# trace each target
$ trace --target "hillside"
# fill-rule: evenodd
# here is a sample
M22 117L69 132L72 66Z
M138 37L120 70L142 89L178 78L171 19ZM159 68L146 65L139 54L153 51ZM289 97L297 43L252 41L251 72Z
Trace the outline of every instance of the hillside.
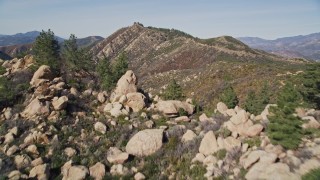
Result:
M228 108L223 101L210 106L202 106L212 110L200 110L187 95L183 100L163 99L157 94L151 95L148 91L137 86L137 77L132 70L126 71L117 82L116 87L110 92L97 89L96 84L88 83L83 89L67 81L64 77L56 75L48 65L42 65L34 70L35 59L30 54L23 58L0 62L1 66L0 89L0 179L7 179L115 179L133 179L137 180L150 179L246 179L250 180L259 179L285 179L296 180L318 175L320 164L319 156L320 152L320 110L311 109L300 107L295 91L291 89L279 99L286 98L281 103L264 105L256 114L237 106ZM219 79L222 70L238 71L242 74L255 67L245 68L244 64L237 64L230 69L225 67L232 64L224 64L225 59L215 64L221 72L211 71L212 79ZM283 112L278 113L277 108L286 108L290 113L283 117ZM274 94L273 89L265 93ZM319 72L316 78L320 80ZM250 82L244 77L243 81Z
M175 78L183 87L185 93L205 104L216 102L218 96L228 82L232 85L240 95L241 101L249 89L257 89L265 82L270 82L276 91L279 82L287 76L276 76L288 71L293 73L302 69L301 62L294 61L251 48L234 38L227 36L209 39L199 39L178 30L146 27L138 23L133 25L119 30L102 41L91 49L96 56L101 58L103 53L113 61L121 51L125 51L129 59L129 66L137 75L139 79L139 86L153 93L159 93L168 83L170 79Z
M7 54L3 52L0 50L0 59L5 60L11 59L11 57Z
M305 58L315 60L320 60L320 33L315 33L307 35L302 36L302 35L290 37L280 38L273 40L268 40L260 38L254 37L242 37L238 38L239 40L253 48L259 49L272 53L287 57L292 57Z

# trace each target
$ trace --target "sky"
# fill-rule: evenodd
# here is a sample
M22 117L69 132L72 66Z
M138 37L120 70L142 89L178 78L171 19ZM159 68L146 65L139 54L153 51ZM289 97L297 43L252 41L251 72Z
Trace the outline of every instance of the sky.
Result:
M142 23L145 27L149 26L178 29L199 38L210 38L225 35L229 35L235 37L241 37L248 36L269 39L299 35L304 35L317 32L320 32L320 0L0 0L0 34L13 34L37 30L39 31L51 29L57 35L66 39L70 34L74 34L79 38L94 35L99 35L103 37L109 36L119 28L129 26L136 22Z

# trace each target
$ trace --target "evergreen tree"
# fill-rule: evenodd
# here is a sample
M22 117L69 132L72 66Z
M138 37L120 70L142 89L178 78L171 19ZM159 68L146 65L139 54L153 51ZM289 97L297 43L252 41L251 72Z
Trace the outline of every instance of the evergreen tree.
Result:
M183 95L181 86L177 83L175 79L172 79L172 80L165 90L163 94L163 98L166 100L178 100L184 97L183 96Z
M90 51L89 53L88 49L83 48L79 48L77 44L77 39L75 35L73 34L71 34L69 38L69 39L64 41L63 56L64 60L65 59L68 70L73 70L71 71L83 69L84 70L90 70L92 66L89 64L93 63L91 61L92 57Z
M245 101L244 106L245 110L251 112L249 113L258 114L257 109L258 104L257 97L254 91L249 91L249 92Z
M234 108L239 102L239 101L235 92L233 88L229 85L224 89L224 90L220 96L219 99L226 104L228 108Z
M271 107L271 111L273 115L268 117L269 119L269 124L267 130L268 136L273 144L278 144L282 146L287 149L296 149L299 145L301 141L302 135L302 130L301 126L302 122L299 118L294 116L293 113L296 107L298 107L301 103L302 98L295 86L289 83L287 83L283 88L278 95L277 102L277 107Z
M127 56L125 52L121 52L119 56L116 60L113 67L113 73L116 80L117 78L117 81L120 77L121 79L121 76L125 74L128 69L128 60Z
M110 62L106 56L104 56L104 58L99 61L97 67L97 72L98 72L101 85L101 88L107 91L110 91L115 86L116 82L117 81L113 75L112 68Z
M36 63L38 66L43 65L47 65L56 70L58 69L59 62L59 51L60 47L58 42L55 38L54 33L49 29L47 32L42 30L42 31L38 37L37 37L33 46L33 51Z

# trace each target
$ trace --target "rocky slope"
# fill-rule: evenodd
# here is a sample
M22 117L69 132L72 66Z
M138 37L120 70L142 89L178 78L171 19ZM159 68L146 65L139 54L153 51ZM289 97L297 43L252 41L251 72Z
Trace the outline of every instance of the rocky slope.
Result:
M262 86L263 82L270 82L272 87L276 90L279 82L287 77L277 75L288 71L292 73L303 69L304 63L299 62L269 54L263 51L252 49L241 42L231 37L227 36L209 39L199 39L177 30L147 27L135 22L134 25L120 29L102 41L92 48L92 52L100 59L104 53L112 62L123 50L127 53L130 69L132 69L140 79L139 86L153 93L160 93L168 83L170 79L174 78L183 86L184 90L187 95L204 103L218 103L215 99L224 87L227 81L234 87L242 100L248 89L256 89Z
M49 66L43 65L30 76L26 81L29 85L29 89L20 97L16 104L3 108L0 114L0 170L1 178L16 179L27 179L31 178L40 179L110 179L125 178L138 180L147 179L211 179L215 178L234 179L298 179L311 170L320 167L320 142L319 135L306 136L297 150L286 150L278 145L273 145L265 132L268 125L269 107L275 105L268 105L262 113L254 115L237 106L233 109L228 109L224 103L220 102L214 106L215 114L206 114L202 112L195 112L195 106L191 104L191 98L184 101L170 100L161 100L159 96L150 94L145 89L143 94L137 87L138 79L134 72L129 70L120 78L115 89L110 94L89 89L80 90L66 83L62 77L56 77ZM10 79L20 73L27 71L32 66L33 60L31 55L24 58L3 62L2 66L6 68L6 72L2 76ZM304 128L320 128L319 110L303 109L297 109L296 115L302 118Z
M315 60L320 60L320 44L319 46L320 38L320 33L312 33L314 34L296 36L290 37L280 38L273 40L269 40L253 37L245 37L237 38L240 40L244 43L250 46L250 47L259 49L272 53L287 57L292 57L305 58Z

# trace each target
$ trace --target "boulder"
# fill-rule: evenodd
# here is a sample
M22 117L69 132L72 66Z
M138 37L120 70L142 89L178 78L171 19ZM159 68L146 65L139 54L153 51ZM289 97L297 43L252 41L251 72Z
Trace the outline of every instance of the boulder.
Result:
M180 122L188 122L191 120L187 117L189 116L181 116L176 118L175 117L175 122L179 123Z
M143 180L147 178L141 173L139 172L135 174L134 179L135 180Z
M289 166L283 163L268 164L262 163L257 163L251 168L245 176L246 179L251 180L261 179L272 180L280 180L285 179L296 180L300 179L299 176L296 175L291 172L290 171Z
M220 101L217 105L217 111L222 114L225 115L226 115L226 110L227 112L228 108L225 103L221 102Z
M31 169L29 174L29 178L36 178L40 180L45 180L49 179L50 175L50 173L49 166L46 164L42 164L37 166L36 166Z
M96 122L94 125L94 129L99 132L103 134L105 134L107 130L107 129L106 125L100 122Z
M97 163L89 168L90 174L90 176L96 179L97 180L102 180L104 178L105 174L105 165L99 162L97 162Z
M320 128L320 123L312 116L306 116L301 119L306 121L308 121L301 126L306 129L307 128L312 128L316 129Z
M167 116L172 117L178 116L179 110L182 109L186 112L189 114L187 115L192 115L194 111L194 106L186 102L183 102L175 100L170 100L166 101L161 101L156 104L155 105L155 109L163 113Z
M121 164L115 164L117 165L113 165L110 170L111 175L115 176L117 175L121 175L119 176L125 175L129 173L128 168L125 167Z
M144 108L146 104L145 103L146 98L143 94L136 92L134 93L129 93L125 96L127 97L126 105L130 107L133 111L134 112L138 112Z
M18 169L22 169L30 166L31 160L31 158L29 156L25 155L18 155L14 157L14 162L17 168Z
M61 167L64 168L64 172L63 170L62 172L63 177L62 180L82 180L86 179L87 175L88 173L89 175L89 173L88 169L84 166L72 166L68 165L68 166Z
M241 147L241 141L237 139L233 138L235 137L230 136L224 139L224 148L228 151L229 151L236 147Z
M53 106L55 110L61 110L65 108L67 106L68 102L68 97L66 96L62 96L58 98L58 97L53 98L52 103Z
M4 112L4 116L6 120L7 120L11 119L12 115L13 117L12 108L9 107L5 109Z
M141 157L150 155L154 153L162 147L163 133L163 129L146 129L141 131L140 131L133 136L129 141L126 146L126 152L133 155Z
M199 148L199 152L205 155L206 156L214 153L218 151L218 146L216 138L213 132L214 131L210 131L206 133L202 140Z
M120 164L124 163L129 157L129 154L124 152L123 152L116 147L110 147L107 153L107 160L111 163Z
M181 139L182 142L187 142L192 140L198 136L191 130L187 130L186 133L185 132Z
M247 133L246 133L249 137L253 137L258 135L262 132L263 128L264 127L260 124L256 124L252 126L251 126L247 129Z
M245 110L240 110L236 115L231 117L230 121L234 124L237 125L243 123L245 123L248 119L249 118Z
M119 97L123 95L127 95L129 93L133 93L137 92L137 79L135 75L132 70L129 70L118 80L117 85L115 90L112 94L110 98L112 102L116 97Z
M316 159L308 159L310 160L306 160L303 164L301 164L297 172L302 176L303 175L314 169L316 169L320 167L320 161Z
M34 74L30 82L30 84L32 87L36 87L40 85L42 83L46 81L52 80L53 78L54 77L52 72L49 66L45 65L40 66L39 68Z
M97 99L100 103L104 103L106 101L106 97L105 94L107 93L101 92L99 94L98 92Z
M46 101L44 102L40 102L36 97L35 99L30 102L30 103L21 114L22 116L26 118L30 118L30 119L37 115L48 116L50 113L50 107L49 109L50 102Z

